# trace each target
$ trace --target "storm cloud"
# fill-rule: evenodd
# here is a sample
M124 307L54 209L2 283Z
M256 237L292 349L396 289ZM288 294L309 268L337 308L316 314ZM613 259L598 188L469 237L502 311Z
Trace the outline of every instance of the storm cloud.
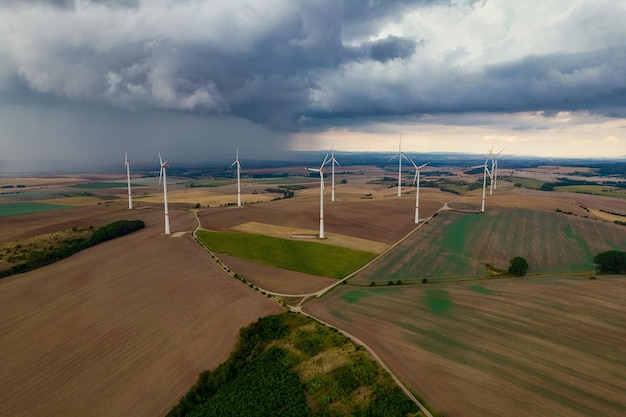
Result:
M6 105L42 108L52 105L95 108L118 115L128 112L187 114L196 117L239 119L276 132L321 131L348 119L367 124L371 118L414 118L440 114L542 112L546 118L561 111L588 112L609 117L626 117L626 26L626 3L617 0L533 1L518 4L503 0L398 1L324 0L314 2L283 0L252 1L142 0L93 1L83 0L30 1L3 1L0 6L0 102Z

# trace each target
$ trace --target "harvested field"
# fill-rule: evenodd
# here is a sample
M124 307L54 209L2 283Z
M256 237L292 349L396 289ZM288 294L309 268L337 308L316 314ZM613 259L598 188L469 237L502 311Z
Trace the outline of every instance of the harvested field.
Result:
M451 417L496 417L516 415L586 417L591 416L622 417L626 408L626 357L622 353L626 338L626 281L624 277L601 276L596 281L586 278L526 278L433 286L429 285L374 288L337 287L334 291L306 306L305 311L360 338L381 356L399 377L443 415Z
M626 212L626 199L620 198L565 192L550 192L523 188L511 187L509 182L498 181L498 188L490 197L488 188L485 206L486 213L495 207L527 208L540 209L551 211L558 209L581 216L590 216L583 207L613 211ZM480 210L482 189L457 197L450 205L451 208L473 209Z
M370 200L362 199L341 200L325 203L325 232L329 235L338 234L388 244L392 244L414 229L414 195L399 197L374 198ZM231 207L202 210L200 216L203 228L211 230L230 230L250 222L254 222L291 228L314 230L319 230L319 191L308 190L311 194L299 194L294 198L269 202L264 204L250 205L243 208ZM420 209L421 217L427 217L433 214L450 198L449 194L433 190L428 193L420 193Z
M214 368L228 357L238 337L238 330L259 317L283 311L276 303L250 289L224 272L189 235L176 238L162 236L162 210L125 210L111 207L91 210L81 208L64 210L63 216L43 217L45 213L38 213L39 218L21 222L29 232L76 223L105 223L122 218L141 218L147 223L145 229L88 249L59 262L32 272L0 280L0 342L3 352L0 358L0 401L4 414L12 416L87 415L110 416L164 416L196 380L201 371ZM174 211L171 218L172 231L191 230L195 222L191 213ZM19 225L10 225L10 236L18 236Z
M171 187L168 183L168 202L194 205L199 202L202 207L215 207L231 205L236 205L237 201L236 189L231 186L226 187L210 188L199 187L197 188L191 188L176 186ZM278 196L277 194L265 193L252 194L253 189L247 189L242 185L242 204L254 203L273 200ZM163 196L162 191L141 198L140 201L153 204L163 204Z
M355 238L350 236L335 234L326 234L323 240L316 239L319 235L319 229L316 230L279 226L256 222L249 222L234 227L230 230L252 233L262 234L275 237L300 240L315 239L316 242L345 247L353 249L375 253L380 253L387 249L389 245L366 239Z

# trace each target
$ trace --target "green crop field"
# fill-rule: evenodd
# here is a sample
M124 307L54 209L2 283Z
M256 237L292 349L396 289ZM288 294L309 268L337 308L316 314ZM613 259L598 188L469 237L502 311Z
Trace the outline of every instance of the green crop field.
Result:
M553 191L564 192L571 192L589 194L597 195L620 198L626 198L626 192L622 189L613 186L601 185L568 185L566 186L555 186Z
M79 184L72 186L76 188L99 189L122 188L126 188L128 184L125 182L95 182L91 183ZM131 187L141 187L145 185L139 184L135 184L131 183Z
M0 217L6 217L38 212L68 208L68 206L49 204L40 203L34 202L15 202L13 203L6 203L0 204Z
M341 247L313 242L298 241L276 238L258 234L249 234L200 230L197 235L202 242L215 253L226 253L235 257L268 265L326 277L339 278L343 277L374 258L375 254Z
M540 190L545 183L546 182L534 179L518 177L510 177L510 181L515 185L519 184L519 186L526 188Z
M352 282L363 285L373 282L382 284L388 281L418 282L425 278L429 280L444 280L485 277L487 263L506 270L509 262L515 256L525 257L530 265L529 273L585 273L590 270L589 264L595 254L607 250L626 250L626 237L618 225L559 213L525 209L495 209L491 212L482 215L444 212L424 226L403 243L385 255L367 270L357 275Z

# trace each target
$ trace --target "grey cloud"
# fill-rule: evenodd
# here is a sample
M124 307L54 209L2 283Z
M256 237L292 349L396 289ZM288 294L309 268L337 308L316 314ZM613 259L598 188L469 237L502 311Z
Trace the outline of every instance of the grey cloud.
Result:
M404 60L409 58L414 54L418 44L415 40L391 35L385 38L372 42L365 42L357 47L346 47L344 56L350 60L358 60L363 59L377 61L383 63L393 60L398 59Z
M59 0L52 3L60 7L48 19L67 18L61 22L68 27L54 27L50 38L34 30L31 34L24 26L42 21L35 19L17 23L17 36L24 44L7 42L0 46L4 78L0 80L3 96L27 89L40 94L41 101L52 95L59 99L142 111L171 110L203 115L233 116L284 131L344 118L393 117L441 112L458 113L482 111L495 112L572 109L590 109L608 114L621 114L626 107L625 46L578 54L556 54L526 57L510 63L470 69L442 64L429 64L416 75L408 65L427 40L391 35L381 38L382 27L410 10L443 5L454 7L450 1L367 1L358 0L273 3L272 20L258 22L253 14L242 26L226 25L214 34L212 26L187 28L187 21L180 17L172 17L171 28L162 27L168 16L153 16L158 13L168 14L168 7L199 6L200 2L157 2L161 9L151 9L151 2L95 0L87 4L104 6L87 9L89 20L100 26L89 28L70 18L83 9L76 2ZM395 77L369 76L368 65L384 66ZM33 18L30 14L5 15L13 12L0 6L6 20ZM33 0L22 6L36 8L47 2ZM439 51L443 56L463 53L462 49ZM142 27L148 15L156 20ZM364 75L360 78L354 76L355 67ZM244 13L235 4L233 14ZM48 7L41 7L40 14L49 13ZM464 7L471 7L474 1L466 1ZM256 36L246 37L247 31L254 32Z

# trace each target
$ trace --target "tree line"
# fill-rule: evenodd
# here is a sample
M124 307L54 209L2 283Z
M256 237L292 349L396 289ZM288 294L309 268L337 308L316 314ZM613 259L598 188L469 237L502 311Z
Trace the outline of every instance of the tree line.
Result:
M122 220L100 227L94 231L88 239L80 237L72 239L62 242L57 246L30 252L25 262L4 270L0 271L0 278L30 271L55 262L68 257L80 251L95 245L127 234L145 227L145 223L140 220Z

